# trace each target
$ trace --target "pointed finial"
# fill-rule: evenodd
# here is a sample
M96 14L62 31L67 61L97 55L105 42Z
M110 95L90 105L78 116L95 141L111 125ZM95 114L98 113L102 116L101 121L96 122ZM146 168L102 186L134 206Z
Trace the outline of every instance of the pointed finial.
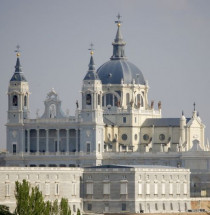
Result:
M195 101L193 104L194 108L194 112L196 109L195 108L196 104Z
M120 13L118 13L117 18L118 20L114 22L117 23L117 26L120 27L122 22L121 20L120 20L122 16L121 17Z
M93 55L94 54L94 50L96 50L92 47L95 45L91 42L90 47L88 50L90 50L90 54Z
M16 56L19 57L20 55L20 46L18 44L16 47L15 53L16 51Z
M184 111L182 109L182 116L184 116Z

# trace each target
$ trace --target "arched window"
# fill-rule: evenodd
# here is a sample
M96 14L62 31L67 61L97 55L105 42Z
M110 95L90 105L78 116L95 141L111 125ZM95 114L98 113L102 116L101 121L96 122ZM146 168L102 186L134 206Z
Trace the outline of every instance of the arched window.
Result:
M86 97L86 103L87 105L91 105L91 94L87 94Z
M98 95L98 104L99 106L101 101L100 100L100 95Z
M144 101L142 95L141 97L141 101L140 101L142 108L144 105Z
M18 99L17 95L14 95L13 98L12 103L13 101L13 106L18 106Z
M128 92L126 95L126 104L129 105L130 101L130 96Z
M25 94L24 99L24 105L26 108L27 104L27 96Z
M136 104L138 108L141 107L145 106L144 105L144 101L142 96L140 95L142 94L137 94Z
M119 101L116 95L111 93L107 93L109 94L105 94L102 98L102 106L109 106L107 105L114 106L119 106Z

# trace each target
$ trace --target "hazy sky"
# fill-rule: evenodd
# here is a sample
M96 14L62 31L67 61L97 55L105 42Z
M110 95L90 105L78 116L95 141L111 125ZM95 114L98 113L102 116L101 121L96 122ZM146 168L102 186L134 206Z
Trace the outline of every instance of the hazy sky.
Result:
M150 100L155 100L155 105L157 109L157 102L161 99L163 117L180 117L182 109L187 117L192 117L193 105L196 101L196 108L199 112L202 120L206 126L206 136L210 138L210 5L210 0L82 0L35 0L0 0L0 102L0 148L5 148L6 134L5 124L7 117L7 90L9 81L13 74L16 58L14 51L17 44L21 45L21 62L24 74L29 83L31 95L30 100L31 117L35 117L38 108L41 115L44 108L43 102L49 90L53 87L62 101L62 108L65 113L68 108L73 115L75 111L75 101L80 99L80 93L82 80L88 68L89 58L89 45L92 41L95 46L95 61L97 68L112 56L112 42L116 33L116 27L114 23L117 13L121 13L123 22L122 33L127 44L125 50L126 55L130 61L140 68L149 84L150 88L149 95Z

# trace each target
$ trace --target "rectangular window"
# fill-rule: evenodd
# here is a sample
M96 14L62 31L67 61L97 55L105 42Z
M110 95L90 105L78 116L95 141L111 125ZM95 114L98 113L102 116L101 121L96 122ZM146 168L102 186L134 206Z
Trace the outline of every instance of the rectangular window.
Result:
M139 183L139 195L142 195L142 183Z
M16 152L16 144L13 144L13 154L17 153Z
M120 188L120 194L123 194L121 195L127 194L127 183L121 183Z
M72 186L73 191L72 189L72 195L75 196L76 196L76 183L73 183Z
M57 182L55 185L55 195L59 195L59 184Z
M187 195L187 183L184 183L184 195Z
M173 183L170 183L169 186L169 194L172 195L173 193Z
M92 195L93 193L93 183L91 182L92 183L87 183L86 186L86 194L88 195Z
M123 123L126 123L126 117L123 117Z
M100 153L100 144L98 144L98 153Z
M92 204L88 204L87 206L87 210L90 211L92 210Z
M157 195L158 195L158 184L156 182L154 185L154 194Z
M170 203L170 208L173 212L173 203Z
M50 195L50 185L51 184L47 183L45 185L45 195Z
M177 195L180 195L180 183L177 183Z
M163 209L165 212L165 203L163 203Z
M148 182L146 185L146 194L149 195L150 195L150 184Z
M110 183L104 183L103 188L103 194L106 195L110 195Z
M87 143L87 153L90 153L90 143Z
M139 206L140 214L142 210L142 204L140 202Z
M122 203L122 211L126 211L126 203Z
M5 186L5 196L8 196L6 197L10 196L10 185L7 183Z
M162 195L165 195L165 183L162 183Z
M76 207L77 206L73 205L73 211L76 212Z

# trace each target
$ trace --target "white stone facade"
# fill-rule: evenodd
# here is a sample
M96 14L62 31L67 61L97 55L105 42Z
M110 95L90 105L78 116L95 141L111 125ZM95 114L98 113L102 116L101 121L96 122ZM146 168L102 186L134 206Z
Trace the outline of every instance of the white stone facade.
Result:
M85 213L102 213L107 212L111 213L120 212L130 212L134 213L143 212L165 213L169 212L186 211L190 209L190 171L182 168L168 168L160 166L153 167L151 166L120 166L107 165L87 168L60 168L38 167L0 167L0 204L8 205L12 212L16 206L14 193L15 189L15 180L20 182L24 179L30 182L31 186L38 186L45 199L52 201L56 199L60 200L63 197L68 199L72 214L76 213L77 209Z
M82 209L82 202L80 186L81 186L80 181L83 176L83 169L79 168L44 168L38 167L40 168L32 167L0 167L0 204L8 205L11 211L14 211L16 205L15 194L15 181L21 182L25 179L33 186L38 186L43 195L46 200L54 201L56 199L61 200L62 197L67 198L71 209L73 214L76 214L77 209Z

